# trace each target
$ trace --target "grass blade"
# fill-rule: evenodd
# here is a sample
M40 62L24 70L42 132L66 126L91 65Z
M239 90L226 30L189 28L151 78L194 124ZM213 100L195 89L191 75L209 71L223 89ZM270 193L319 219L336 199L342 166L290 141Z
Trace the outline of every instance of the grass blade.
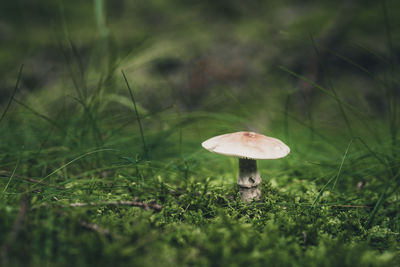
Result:
M17 168L19 164L19 161L18 161L12 172L8 181L3 190L2 195L3 197L5 193L15 174Z
M65 131L58 123L46 116L36 111L32 108L28 106L22 102L14 98L13 100L17 103L25 108L31 112L38 117L39 117L48 122L56 127L64 133L65 133Z
M130 86L125 74L123 70L121 70L123 76L127 86L134 108L139 126L142 142L144 151L145 159L147 160L149 159L148 155L147 148L145 141L143 129L141 121L137 108L133 93Z
M339 176L340 176L343 165L348 153L350 147L353 141L353 139L351 139L347 147L342 159L337 175L332 187L332 189L333 191L337 183Z
M7 104L7 105L0 118L0 123L4 118L11 105L11 104L14 99L14 97L19 87L20 82L22 75L22 73L24 65L22 64L19 70L19 71L15 87L14 88L13 92Z
M368 228L371 227L375 217L381 206L383 202L386 198L390 196L390 194L387 194L388 191L392 185L392 183L391 182L387 182L385 188L382 193L381 193L377 202L375 205L373 210L366 224L367 229ZM400 175L400 172L398 172L393 178L392 180L396 180ZM394 192L393 190L392 193Z
M280 66L279 68L284 71L301 80L308 83L321 91L327 95L331 97L342 104L342 105L347 107L352 110L358 113L363 114L363 112L358 109L354 106L348 103L343 101L337 96L331 92L327 89L313 81L307 78L302 75L296 73L283 66Z
M41 182L42 182L49 177L73 163L80 159L81 159L89 155L105 151L116 151L113 149L98 149L100 150L96 150L85 153L77 157L63 165L52 172L43 178L38 181Z

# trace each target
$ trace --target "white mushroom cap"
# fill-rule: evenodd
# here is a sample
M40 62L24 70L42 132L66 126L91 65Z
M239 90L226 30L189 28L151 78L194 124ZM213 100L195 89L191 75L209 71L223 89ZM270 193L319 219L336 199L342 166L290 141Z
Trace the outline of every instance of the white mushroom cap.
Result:
M290 148L278 139L252 132L235 132L221 135L211 138L203 142L202 145L205 149L215 153L230 156L234 156L242 158L255 159L275 159L284 157L290 152Z

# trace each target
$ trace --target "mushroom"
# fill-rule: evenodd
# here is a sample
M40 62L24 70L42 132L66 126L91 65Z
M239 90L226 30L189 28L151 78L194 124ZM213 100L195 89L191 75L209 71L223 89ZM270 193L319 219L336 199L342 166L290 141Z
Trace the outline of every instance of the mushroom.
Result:
M248 202L254 200L259 200L261 196L261 192L258 187L261 182L261 177L257 169L257 165L256 160L265 159L276 159L284 157L290 152L290 148L278 139L253 132L247 132L243 131L241 132L229 133L213 137L203 142L202 146L209 151L222 155L238 157L239 159L239 167L238 184L240 188L239 190L241 194L242 200Z

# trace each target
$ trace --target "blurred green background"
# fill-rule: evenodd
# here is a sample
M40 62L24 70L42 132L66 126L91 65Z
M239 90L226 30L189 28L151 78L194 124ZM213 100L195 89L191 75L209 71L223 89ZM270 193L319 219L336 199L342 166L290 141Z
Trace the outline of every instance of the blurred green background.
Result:
M398 131L400 122L399 109L400 2L393 0L380 1L358 0L347 1L175 0L52 1L1 0L0 11L0 229L0 266L69 266L151 265L170 266L193 265L227 266L256 265L290 266L392 266L400 263L399 244L400 220L399 209L400 165ZM244 130L281 138L292 150L287 158L275 161L260 161L263 197L258 203L241 203L236 183L238 160L213 154L201 148L201 142L215 135ZM133 201L148 205L161 204L161 211L123 205L118 201ZM76 208L73 203L88 204Z

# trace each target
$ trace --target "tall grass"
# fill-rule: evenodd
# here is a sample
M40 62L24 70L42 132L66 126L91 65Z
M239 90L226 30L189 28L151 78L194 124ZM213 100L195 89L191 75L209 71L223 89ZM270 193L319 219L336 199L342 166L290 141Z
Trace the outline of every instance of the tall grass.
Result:
M395 75L397 68L394 62L393 53L393 46L386 4L383 2L383 14L387 45L389 50L390 60L386 61L390 74L389 80L383 80L375 74L369 71L355 62L348 58L344 57L335 51L330 51L331 54L339 58L353 66L367 75L376 82L378 86L377 90L384 92L382 96L385 100L386 106L386 118L387 126L384 132L379 129L375 128L375 122L371 119L371 115L366 111L362 111L356 106L339 97L334 88L324 65L322 63L322 70L328 78L329 89L313 81L282 66L280 68L287 73L310 84L314 88L318 90L333 100L337 102L341 115L350 136L349 144L345 150L343 158L338 168L337 174L332 176L322 187L319 192L312 205L314 207L330 183L332 183L332 190L334 190L343 167L344 160L348 154L350 146L354 141L362 146L357 148L360 154L362 153L361 160L368 158L375 159L374 165L378 164L381 166L376 169L385 169L384 174L376 173L383 178L383 186L376 185L380 188L379 198L375 202L372 210L365 224L367 228L374 226L374 220L377 214L382 207L383 203L396 193L400 185L399 170L398 148L397 144L399 123L397 119L399 115L397 106L398 98L396 94L396 89L398 85L398 81ZM355 133L353 129L358 122L375 138L376 143L372 145L369 138L365 134ZM313 46L318 57L319 56L318 47L313 38L311 38ZM306 125L312 133L316 132L315 125L312 126ZM352 120L347 116L347 112L351 113L354 119ZM287 104L285 114L289 114ZM320 137L327 140L323 135L319 134ZM380 140L391 140L384 143ZM365 149L366 152L360 152Z

